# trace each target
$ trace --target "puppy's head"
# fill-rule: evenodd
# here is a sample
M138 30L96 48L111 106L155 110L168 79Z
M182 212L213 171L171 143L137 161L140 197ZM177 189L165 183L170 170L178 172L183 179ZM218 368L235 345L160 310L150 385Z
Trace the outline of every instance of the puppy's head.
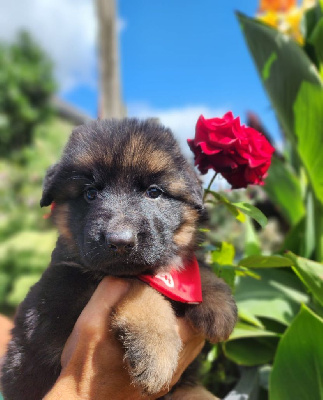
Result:
M161 125L150 120L141 122L134 119L96 121L76 128L72 133L60 161L48 170L45 180L41 206L47 206L54 202L53 218L59 230L61 237L70 245L76 247L81 263L85 269L96 271L111 275L136 275L142 273L155 273L170 266L179 268L185 259L191 256L195 245L197 224L203 212L202 191L200 183L194 171L182 155L172 133Z

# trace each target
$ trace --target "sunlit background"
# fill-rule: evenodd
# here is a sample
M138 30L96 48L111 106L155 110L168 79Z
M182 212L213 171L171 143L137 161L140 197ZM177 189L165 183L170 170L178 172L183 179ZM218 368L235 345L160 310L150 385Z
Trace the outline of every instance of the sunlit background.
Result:
M239 310L239 323L228 341L208 348L202 366L203 383L208 389L227 400L237 400L237 393L247 400L314 400L322 398L323 350L323 151L323 0L199 0L0 0L0 329L0 356L9 337L3 323L9 324L19 304L47 266L57 238L57 233L49 217L50 210L38 207L46 168L57 161L73 127L94 118L132 116L140 118L152 117L171 127L185 154L193 161L193 156L187 145L187 138L193 138L197 119L201 114L209 118L223 115L229 110L242 121L262 132L277 147L264 186L251 185L246 189L232 190L222 177L212 187L218 191L207 195L209 220L201 253L213 270L232 287ZM210 179L213 171L204 177L204 187Z
M222 1L204 0L200 2L180 0L174 1L118 0L117 25L119 46L120 74L122 97L128 116L145 117L149 116L158 117L165 124L171 127L186 148L185 139L194 135L195 122L200 114L210 117L223 114L230 109L244 121L248 110L260 114L264 123L279 142L280 135L273 113L246 47L235 12L238 10L250 16L255 15L258 9L258 0L239 1L235 0ZM20 30L26 29L54 62L54 74L58 84L58 96L93 118L98 117L98 54L97 35L98 25L94 0L49 0L9 1L0 0L0 40L13 41Z

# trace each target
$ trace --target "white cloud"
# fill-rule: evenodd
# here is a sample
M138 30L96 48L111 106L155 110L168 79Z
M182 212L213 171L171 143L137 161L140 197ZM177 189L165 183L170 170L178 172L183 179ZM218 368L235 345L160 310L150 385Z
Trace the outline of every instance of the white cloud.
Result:
M35 39L49 55L55 64L55 74L60 86L61 91L66 91L80 84L91 85L96 85L95 73L96 63L96 44L97 24L93 0L0 0L0 41L12 41L20 29L27 29ZM126 28L126 20L119 19L117 25L119 34Z
M146 104L140 103L136 103L128 105L128 115L139 118L158 118L162 124L171 129L180 145L185 156L193 161L193 155L187 144L187 138L194 138L195 132L195 127L197 120L200 115L204 115L206 118L221 117L225 114L225 111L221 109L213 109L209 107L201 105L192 105L179 108L163 109L155 109ZM230 187L223 178L218 176L212 187L223 190ZM214 171L210 171L209 173L201 177L205 184L207 186L214 174Z
M179 108L161 109L155 109L144 103L134 103L127 106L128 115L140 118L158 118L162 124L170 128L171 128L183 151L187 155L191 155L190 151L187 144L187 138L193 138L195 134L195 127L198 116L203 115L207 118L215 117L224 115L225 111L218 109L213 109L209 107L201 105L190 105Z

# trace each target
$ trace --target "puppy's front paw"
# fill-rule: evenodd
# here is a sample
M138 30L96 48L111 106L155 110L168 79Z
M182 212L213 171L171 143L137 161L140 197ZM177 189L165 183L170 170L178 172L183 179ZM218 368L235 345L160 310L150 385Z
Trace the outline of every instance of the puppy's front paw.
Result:
M181 346L181 342L176 332L157 332L149 331L148 325L142 330L136 332L128 321L123 321L125 326L119 321L117 333L118 338L124 346L125 352L124 358L128 365L130 374L135 385L142 388L144 393L151 394L157 393L162 389L169 386L170 382L177 366L178 356Z
M141 283L138 290L138 285L133 292L117 307L113 317L112 326L118 339L123 345L125 352L124 358L128 365L130 374L135 385L141 387L144 393L149 394L154 394L169 386L178 363L178 358L182 343L180 338L175 328L176 325L175 316L171 306L158 292Z
M223 280L218 278L210 271L202 269L201 271L202 289L203 301L201 304L188 306L186 310L185 315L199 331L203 333L210 342L214 343L226 340L232 332L237 319L237 308L229 287Z

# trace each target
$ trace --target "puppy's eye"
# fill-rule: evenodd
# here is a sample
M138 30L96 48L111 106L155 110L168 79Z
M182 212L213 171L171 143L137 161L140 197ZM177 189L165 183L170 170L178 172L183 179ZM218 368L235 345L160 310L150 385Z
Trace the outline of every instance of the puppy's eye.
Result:
M150 198L155 199L161 196L163 192L162 190L155 186L152 186L148 188L146 192L146 196Z
M91 188L87 189L84 193L84 196L87 201L92 201L96 199L98 194L98 190L95 188Z

